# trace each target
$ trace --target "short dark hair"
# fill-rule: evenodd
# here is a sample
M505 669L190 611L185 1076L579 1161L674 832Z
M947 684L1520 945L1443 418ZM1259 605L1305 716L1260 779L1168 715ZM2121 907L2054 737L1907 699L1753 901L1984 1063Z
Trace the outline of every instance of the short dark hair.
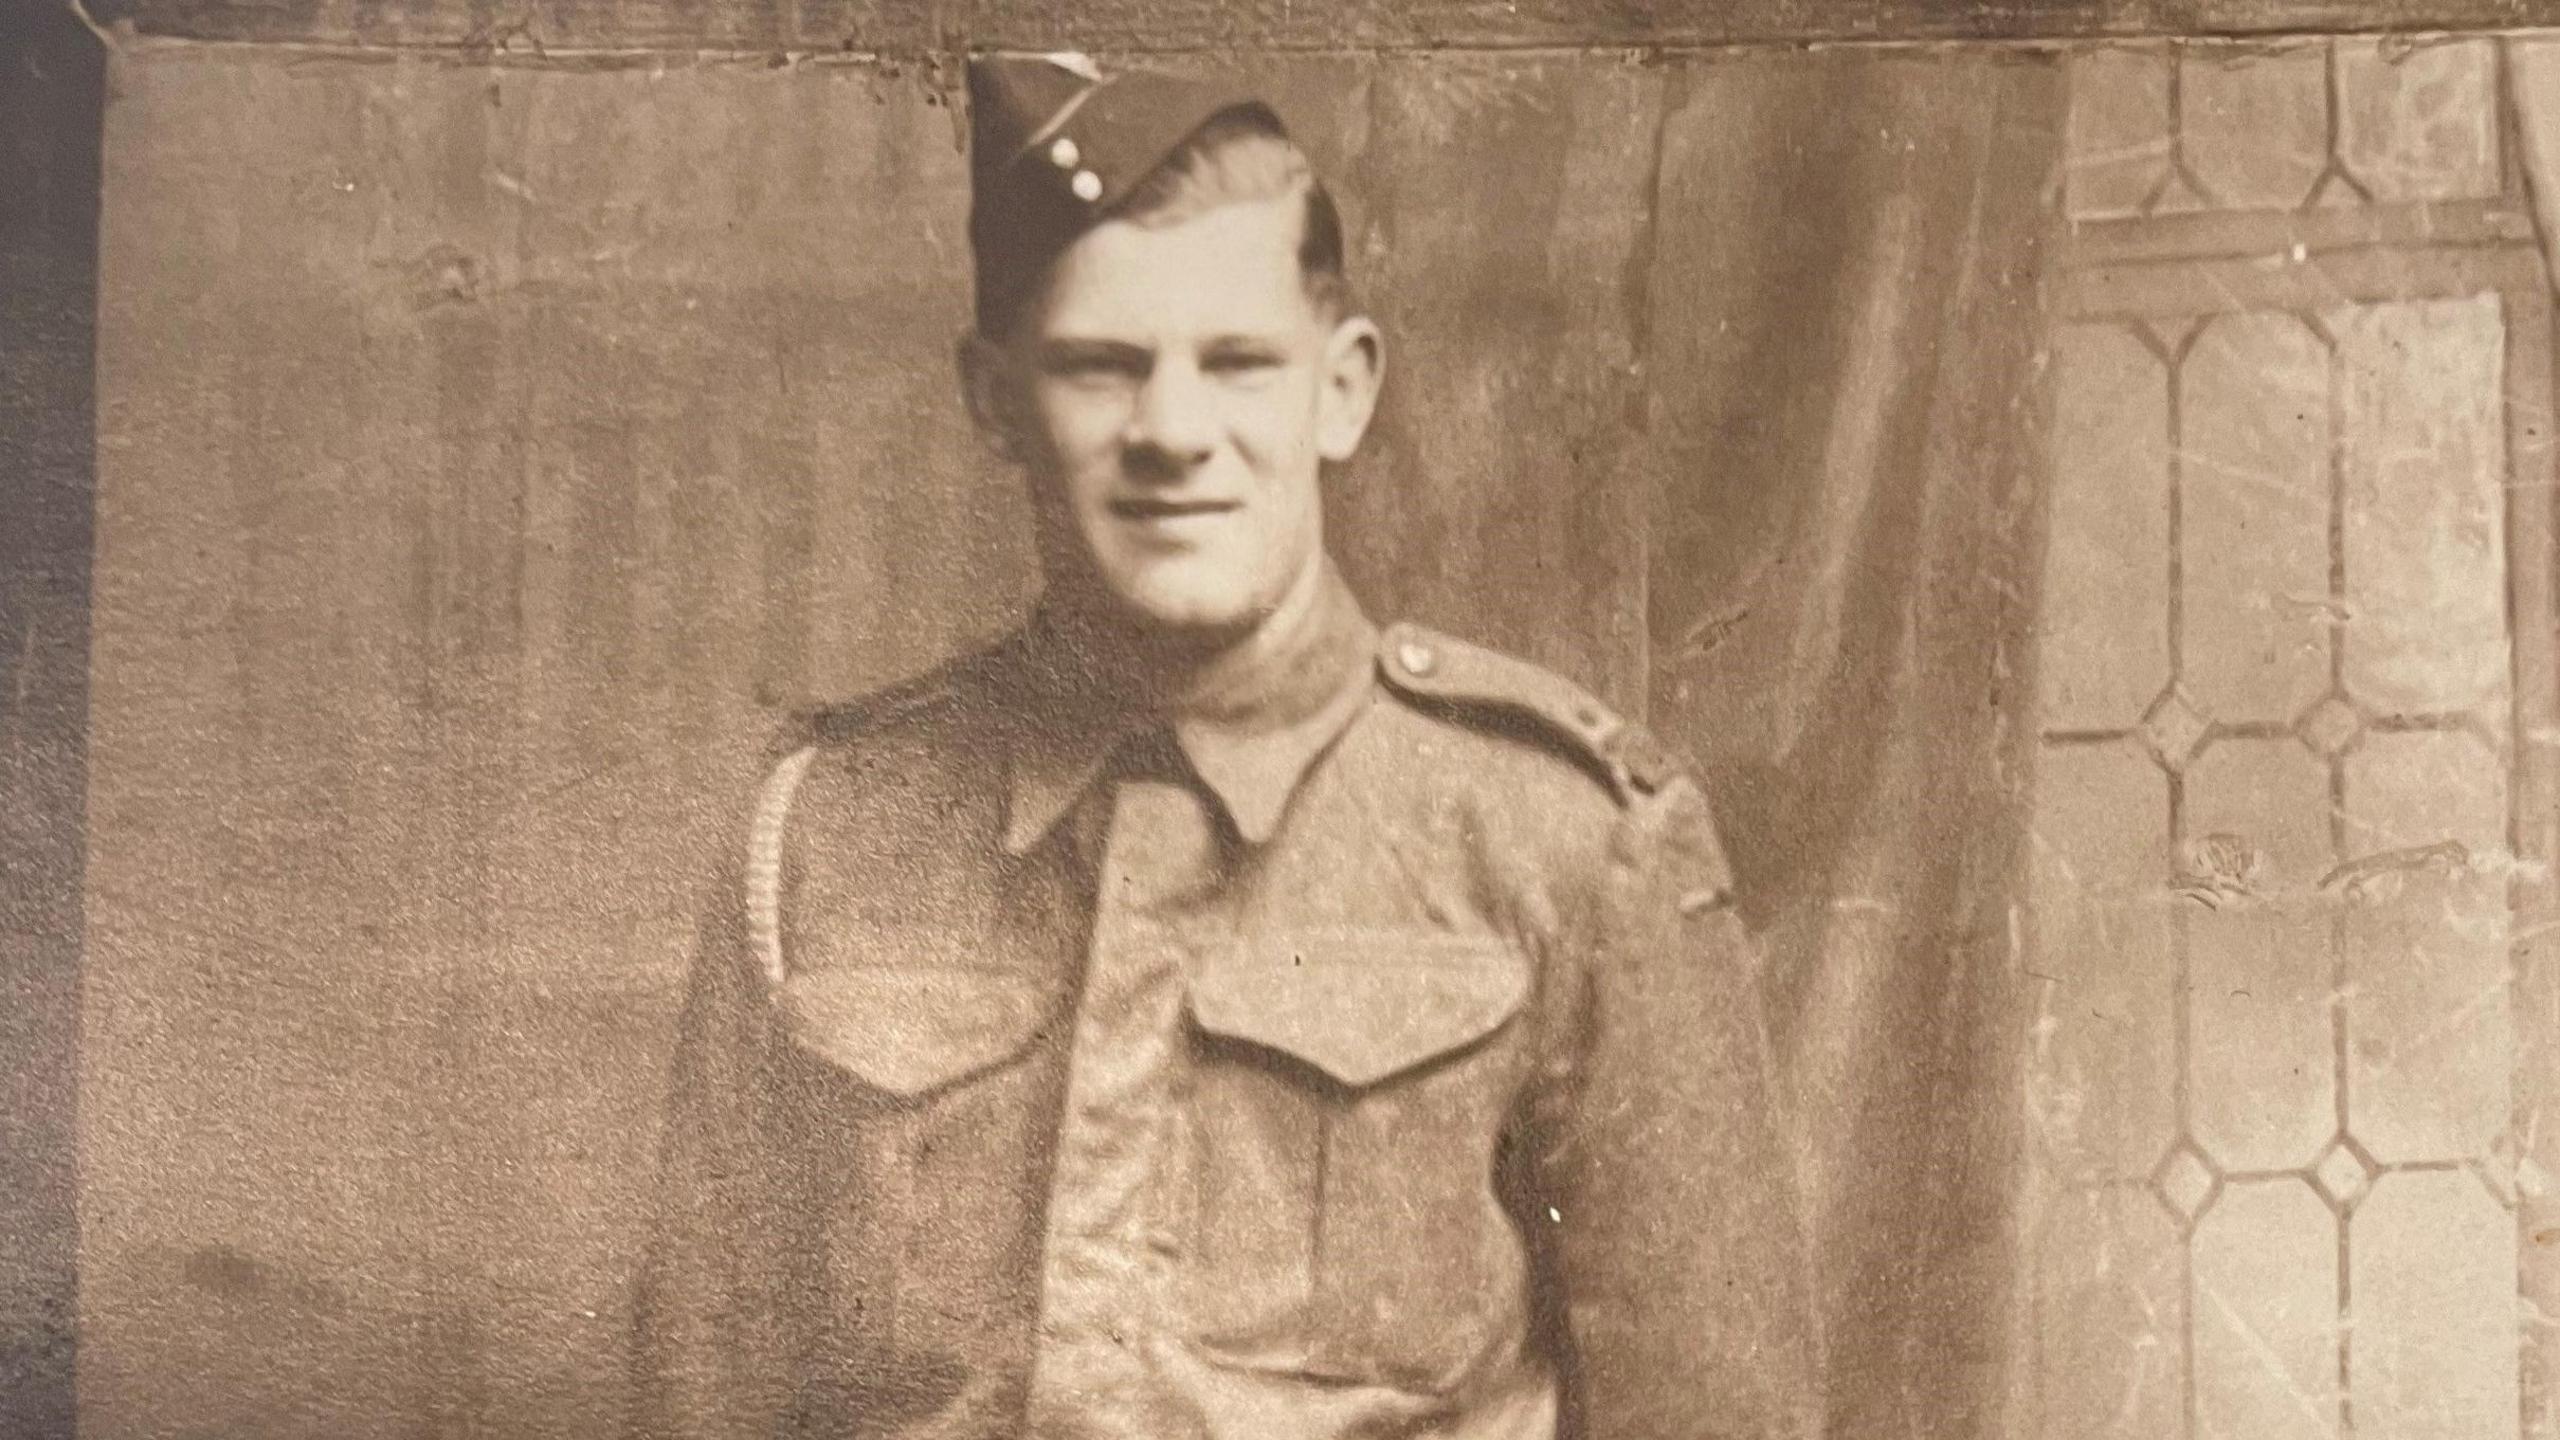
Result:
M1298 254L1301 275L1311 298L1329 313L1344 313L1351 305L1342 222L1334 200L1302 150L1290 138L1274 114L1259 104L1232 106L1211 116L1141 179L1102 218L1124 219L1141 226L1175 223L1220 205L1300 194L1304 200ZM981 332L998 339L1015 329L1027 308L1043 294L1051 259L1039 274L1008 288L1003 301L981 316Z

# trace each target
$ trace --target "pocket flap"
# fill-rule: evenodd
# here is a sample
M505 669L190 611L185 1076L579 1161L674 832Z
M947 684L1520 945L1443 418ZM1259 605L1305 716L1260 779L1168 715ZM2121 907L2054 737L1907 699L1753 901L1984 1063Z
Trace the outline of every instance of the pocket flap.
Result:
M777 992L777 1007L786 1030L796 1042L883 1091L915 1098L993 1067L1020 1053L1036 1036L1047 1006L1042 989L1021 976L940 966L840 968L794 975Z
M1399 930L1357 930L1285 935L1243 943L1203 966L1190 983L1190 1007L1202 1030L1287 1053L1351 1087L1368 1086L1479 1041L1501 1027L1525 1002L1530 978L1526 959L1499 937Z

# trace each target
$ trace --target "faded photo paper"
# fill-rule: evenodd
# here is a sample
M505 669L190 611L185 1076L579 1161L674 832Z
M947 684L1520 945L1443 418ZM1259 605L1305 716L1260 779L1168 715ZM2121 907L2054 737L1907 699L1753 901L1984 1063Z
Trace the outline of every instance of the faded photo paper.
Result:
M2192 38L1899 7L1693 19L1093 5L1091 17L732 3L602 9L156 1L9 21L7 632L0 640L17 1220L0 1250L10 1434L110 1437L1334 1437L2560 1440L2560 980L2554 977L2553 295L2560 230L2560 42L2526 30Z

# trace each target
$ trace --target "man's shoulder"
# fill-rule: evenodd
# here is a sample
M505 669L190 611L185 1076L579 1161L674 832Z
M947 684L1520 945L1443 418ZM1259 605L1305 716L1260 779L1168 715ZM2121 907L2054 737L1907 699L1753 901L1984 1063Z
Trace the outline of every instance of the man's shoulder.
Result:
M930 669L853 696L796 708L779 717L767 730L754 803L758 827L778 829L782 815L815 788L840 801L868 795L879 796L986 771L990 680L1012 641L1010 636L947 660Z
M1721 902L1730 893L1731 871L1700 780L1686 761L1637 722L1619 714L1584 687L1544 666L1417 625L1400 623L1382 634L1378 671L1403 710L1444 736L1463 736L1452 769L1481 791L1479 809L1505 814L1522 823L1503 827L1516 837L1535 834L1539 845L1572 851L1597 842L1616 866L1663 872L1678 886L1681 908L1693 910ZM1451 783L1446 772L1432 779L1436 788Z
M991 769L983 755L991 676L1014 638L1009 636L917 674L856 696L794 710L772 728L754 789L746 845L746 886L751 938L769 975L782 976L779 923L787 832L799 830L812 814L831 826L817 853L828 853L834 841L895 845L898 833L866 834L864 819L939 815L941 805L915 799L981 784Z
M1378 669L1387 690L1417 715L1499 746L1523 748L1553 757L1622 808L1639 806L1692 778L1686 765L1639 723L1620 714L1582 685L1538 663L1407 621L1387 627L1381 634Z
M1008 636L947 659L929 669L858 694L803 706L788 713L777 727L768 759L774 763L801 751L846 752L914 744L965 742L968 719L986 710L990 682L1015 640Z

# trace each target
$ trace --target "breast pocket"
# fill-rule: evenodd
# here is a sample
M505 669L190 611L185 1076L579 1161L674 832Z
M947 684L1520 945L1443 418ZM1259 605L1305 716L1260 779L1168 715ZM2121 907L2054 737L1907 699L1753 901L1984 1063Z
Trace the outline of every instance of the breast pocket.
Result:
M1525 1067L1515 1023L1532 989L1529 962L1501 937L1364 929L1273 937L1246 943L1198 969L1189 992L1199 1063L1186 1115L1194 1212L1184 1259L1189 1317L1196 1341L1238 1362L1429 1391L1452 1389L1521 1321L1521 1250L1494 1188L1495 1147Z
M1041 1037L1056 1008L1052 993L1022 974L944 965L870 963L815 969L789 977L773 993L780 1103L797 1115L795 1163L809 1206L811 1249L799 1276L824 1294L828 1344L856 1376L871 1378L961 1373L955 1362L1020 1313L1027 1255L1037 1255L1039 1162L1052 1112L1038 1101L1049 1089ZM884 1389L865 1405L878 1420L901 1404L944 1404L950 1392L930 1386L923 1390Z

